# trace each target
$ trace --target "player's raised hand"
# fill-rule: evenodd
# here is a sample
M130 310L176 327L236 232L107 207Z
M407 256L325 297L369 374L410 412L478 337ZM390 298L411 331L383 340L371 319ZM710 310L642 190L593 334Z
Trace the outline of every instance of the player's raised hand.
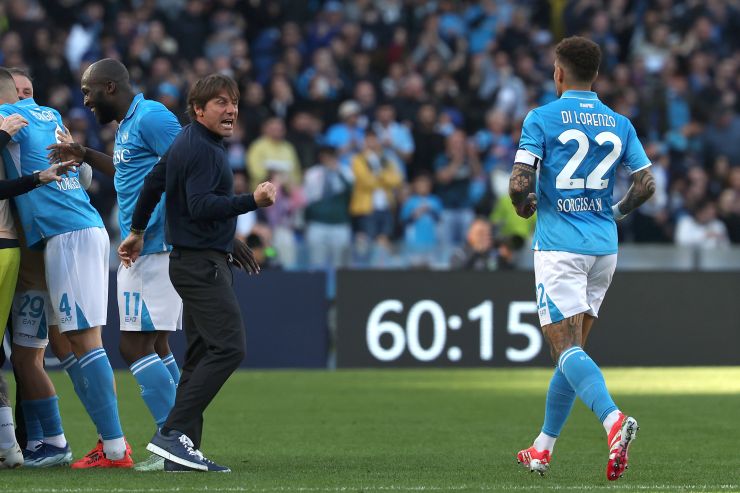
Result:
M46 148L49 150L47 157L50 163L69 161L81 162L84 160L85 152L85 148L78 143L72 142L66 142L62 141L62 142L50 145Z
M524 218L528 218L532 216L536 212L537 208L537 197L536 193L529 193L526 198L523 204L519 206L517 211L520 216Z
M28 122L25 118L18 114L13 114L6 117L0 121L0 130L7 132L9 135L13 136L22 128L28 125Z
M123 265L128 268L137 260L143 248L144 238L143 234L130 233L119 246L117 251L120 259Z
M260 266L256 260L252 251L245 243L237 238L235 238L233 242L233 256L235 265L249 274L259 274L260 270Z
M256 187L254 194L254 198L256 203L258 207L268 207L274 204L276 197L276 189L275 185L269 182L263 182Z
M74 143L74 140L69 129L65 126L63 126L63 131L57 127L56 136L60 143Z
M77 163L74 161L68 161L60 163L55 163L45 170L41 171L39 174L39 179L42 184L46 184L53 181L61 181L63 175L64 175L68 172L75 172Z

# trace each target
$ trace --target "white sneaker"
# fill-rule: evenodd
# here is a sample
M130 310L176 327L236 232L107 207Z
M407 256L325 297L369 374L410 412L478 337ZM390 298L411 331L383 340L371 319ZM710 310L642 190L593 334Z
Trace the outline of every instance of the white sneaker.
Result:
M22 451L17 442L14 446L8 449L0 449L0 469L10 469L19 467L23 465L24 459Z

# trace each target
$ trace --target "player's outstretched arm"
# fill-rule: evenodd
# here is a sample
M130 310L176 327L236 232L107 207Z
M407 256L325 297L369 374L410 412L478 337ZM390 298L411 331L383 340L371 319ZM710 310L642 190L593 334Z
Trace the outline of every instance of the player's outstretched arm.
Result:
M623 199L613 206L613 211L615 219L620 220L622 219L645 202L654 194L656 187L654 177L648 168L635 172L632 176L632 184Z
M536 184L536 170L534 167L520 163L515 163L511 175L509 185L509 194L517 213L520 217L527 218L531 217L535 212L537 207Z
M79 163L85 162L89 164L94 168L110 176L115 175L115 169L112 157L98 151L85 147L80 144L73 141L66 127L67 133L57 130L57 136L60 142L46 147L49 152L47 157L51 163L63 161L68 161L73 160Z

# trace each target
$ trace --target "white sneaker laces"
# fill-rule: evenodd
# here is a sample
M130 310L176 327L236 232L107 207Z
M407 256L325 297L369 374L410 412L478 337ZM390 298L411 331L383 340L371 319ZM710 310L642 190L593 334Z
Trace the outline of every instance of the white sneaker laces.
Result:
M199 459L202 459L202 455L198 451L193 448L193 443L187 436L183 434L179 438L180 443L185 447L189 455L194 456Z

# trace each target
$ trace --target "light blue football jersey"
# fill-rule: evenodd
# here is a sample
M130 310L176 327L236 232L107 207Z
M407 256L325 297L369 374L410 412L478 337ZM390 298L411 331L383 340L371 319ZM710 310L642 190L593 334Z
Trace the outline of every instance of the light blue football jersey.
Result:
M113 159L116 170L114 181L118 199L120 232L122 239L128 236L134 209L146 176L167 150L176 136L181 131L181 127L175 115L159 102L148 100L140 93L135 96L125 117L120 123L115 139ZM142 255L170 250L165 238L165 195L163 194L149 221L146 231Z
M536 230L533 240L533 250L552 250L591 255L605 255L617 253L617 233L612 211L612 193L617 165L622 164L631 173L644 169L651 164L630 121L602 103L593 91L566 91L559 99L529 112L524 121L516 161L538 166L537 194L538 198Z
M98 212L90 203L89 197L79 181L79 174L70 172L59 182L52 182L37 188L28 193L14 198L29 247L40 247L46 238L69 232L94 227L105 227ZM28 125L15 134L3 152L4 163L7 177L12 179L49 168L47 146L57 142L56 130L63 127L61 116L54 109L37 105L31 97L12 104L4 104L0 106L0 114L4 117L17 113L28 121Z

